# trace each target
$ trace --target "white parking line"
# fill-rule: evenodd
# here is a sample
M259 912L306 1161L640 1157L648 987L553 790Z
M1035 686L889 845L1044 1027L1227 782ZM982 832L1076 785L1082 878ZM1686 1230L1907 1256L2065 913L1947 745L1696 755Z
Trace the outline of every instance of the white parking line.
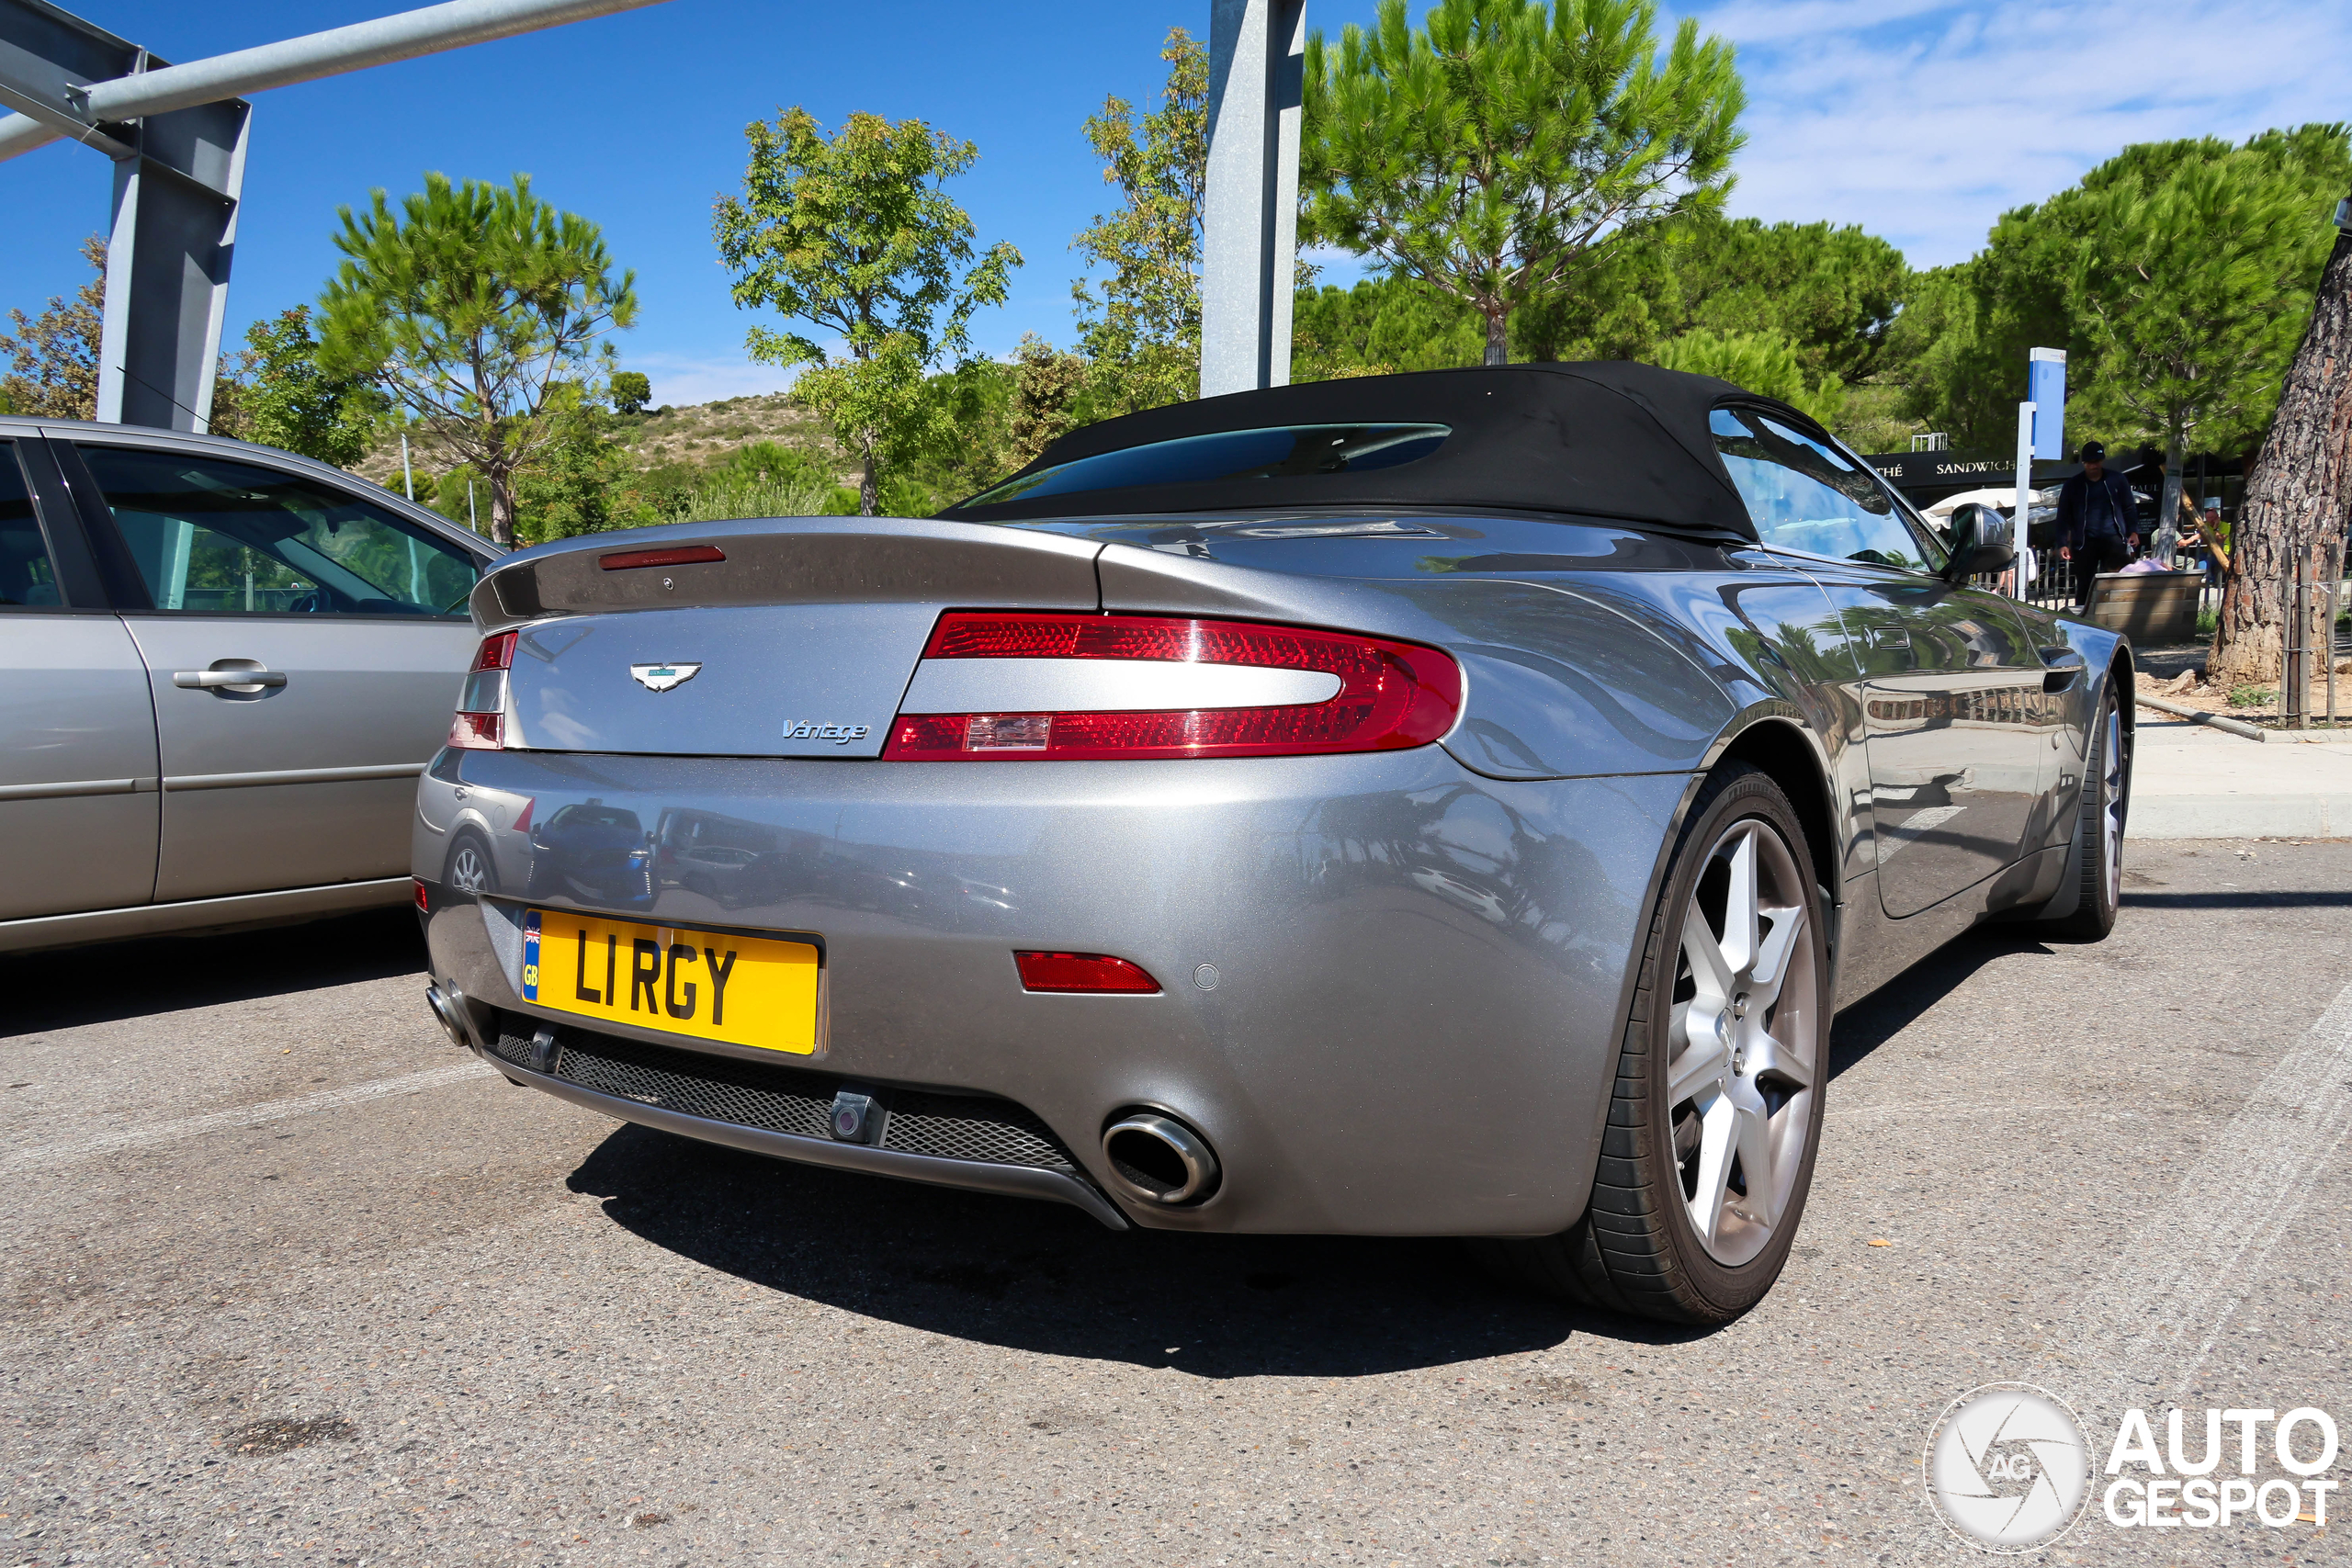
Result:
M2249 1097L2231 1122L2207 1140L2207 1152L2179 1183L2173 1196L2138 1225L2113 1266L2060 1328L2042 1372L2031 1377L2095 1405L2114 1402L2142 1405L2188 1391L2223 1328L2259 1280L2270 1251L2293 1225L2352 1127L2352 987L2347 987Z
M475 1077L493 1075L495 1070L476 1059L457 1064L300 1097L263 1102L188 1118L127 1128L72 1142L34 1146L0 1157L0 1172L11 1173L50 1168L126 1149L173 1142L222 1130L248 1127L363 1103L374 1100L414 1093Z

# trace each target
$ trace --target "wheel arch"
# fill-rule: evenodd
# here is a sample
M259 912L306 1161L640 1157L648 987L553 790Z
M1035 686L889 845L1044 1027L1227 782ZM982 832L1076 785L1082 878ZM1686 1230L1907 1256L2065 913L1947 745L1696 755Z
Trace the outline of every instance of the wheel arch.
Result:
M1722 745L1711 761L1709 773L1730 759L1744 761L1768 773L1788 796L1807 836L1815 874L1833 906L1839 901L1838 841L1828 766L1816 736L1794 712L1771 711L1781 705L1764 705L1769 710L1755 714Z

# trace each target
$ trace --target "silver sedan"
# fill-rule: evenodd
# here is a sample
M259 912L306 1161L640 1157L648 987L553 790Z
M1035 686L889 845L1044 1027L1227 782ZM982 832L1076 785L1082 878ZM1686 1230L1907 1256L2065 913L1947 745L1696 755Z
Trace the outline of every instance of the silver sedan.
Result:
M0 420L0 646L11 678L0 695L0 841L7 845L7 873L0 881L0 952L298 919L407 899L406 854L415 778L447 736L449 702L477 641L467 621L468 596L497 547L355 477L293 455L232 440L67 421Z

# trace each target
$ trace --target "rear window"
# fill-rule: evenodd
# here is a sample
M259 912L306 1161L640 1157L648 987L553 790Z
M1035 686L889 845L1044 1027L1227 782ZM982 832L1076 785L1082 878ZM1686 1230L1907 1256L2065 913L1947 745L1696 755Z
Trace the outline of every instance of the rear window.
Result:
M960 503L967 508L1056 495L1154 485L1361 472L1402 466L1431 456L1453 432L1443 424L1401 423L1395 424L1295 425L1219 433L1158 442L1081 458L1011 479Z

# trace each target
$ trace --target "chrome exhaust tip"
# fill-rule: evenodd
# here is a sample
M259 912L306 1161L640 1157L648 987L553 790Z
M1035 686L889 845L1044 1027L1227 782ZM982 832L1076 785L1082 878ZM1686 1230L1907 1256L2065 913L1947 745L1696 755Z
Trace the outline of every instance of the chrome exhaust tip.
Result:
M1185 1124L1159 1112L1137 1111L1115 1120L1104 1132L1102 1145L1115 1184L1129 1197L1159 1206L1172 1207L1204 1201L1218 1188L1220 1166L1204 1138Z
M436 1021L452 1043L462 1049L471 1049L473 1043L470 1032L466 1024L462 994L453 988L446 994L438 984L428 983L427 1000Z

